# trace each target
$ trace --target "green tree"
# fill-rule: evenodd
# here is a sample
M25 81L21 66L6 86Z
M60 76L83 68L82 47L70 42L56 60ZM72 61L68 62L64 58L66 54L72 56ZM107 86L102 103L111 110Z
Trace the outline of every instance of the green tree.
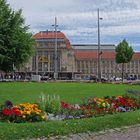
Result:
M120 42L116 48L116 63L119 63L117 64L121 63L122 65L122 81L123 83L124 71L124 64L130 62L132 58L134 52L131 46L130 47L128 43L125 39L121 42Z
M28 32L29 26L25 26L24 23L24 19L22 15L21 16L22 11L21 9L17 11L14 11L11 9L9 4L7 4L6 0L0 0L0 70L7 72L13 71L13 65L18 69L25 63L26 63L31 56L33 51L33 47L35 43L34 39L32 38L32 34Z

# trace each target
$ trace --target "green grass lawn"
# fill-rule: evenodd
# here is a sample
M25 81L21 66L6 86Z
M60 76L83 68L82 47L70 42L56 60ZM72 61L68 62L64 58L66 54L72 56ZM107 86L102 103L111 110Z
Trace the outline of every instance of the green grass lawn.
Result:
M53 94L60 95L60 98L65 101L71 103L78 103L85 97L94 96L99 97L103 97L108 95L110 96L114 96L121 95L125 94L127 89L132 89L139 90L140 92L140 86L133 85L111 84L76 83L0 83L0 104L3 104L5 100L10 100L15 104L26 102L30 102L32 103L37 102L41 93L48 94ZM135 112L125 113L121 113L112 115L108 115L103 117L92 118L76 120L59 121L44 123L25 123L21 124L5 123L0 123L0 139L18 139L30 137L30 138L37 137L57 135L65 135L71 133L75 133L91 131L99 131L108 128L121 127L119 126L130 125L140 123L140 111L133 111Z
M41 93L48 94L53 94L60 95L60 98L65 101L71 103L77 103L81 101L84 97L94 96L99 97L103 97L108 95L111 96L116 95L121 95L125 93L127 89L133 89L140 90L140 86L128 85L107 84L85 83L0 83L0 103L3 103L3 101L8 100L10 100L14 102L15 104L23 102L35 102L38 100L39 96Z

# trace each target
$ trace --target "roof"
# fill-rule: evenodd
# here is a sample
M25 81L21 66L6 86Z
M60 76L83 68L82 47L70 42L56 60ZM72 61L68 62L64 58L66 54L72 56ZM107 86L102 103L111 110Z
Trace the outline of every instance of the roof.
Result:
M55 32L51 31L40 31L40 32L35 34L34 36L33 34L33 38L38 39L54 39L55 37ZM63 32L57 31L57 38L62 38L62 39L67 37L62 33Z
M75 52L75 55L76 59L97 59L98 57L98 52L88 52L79 51ZM101 56L102 59L115 59L115 52L111 51L110 52L108 51L109 52L106 51L102 53ZM140 52L135 52L133 56L133 59L140 59Z
M134 59L140 59L140 52L135 52L133 56Z
M43 39L41 40L46 39L54 39L55 37L55 32L51 31L40 31L40 32L35 34L34 36L33 34L33 38L36 40L38 40ZM57 31L57 39L64 39L65 43L66 43L66 47L67 49L71 49L72 48L69 41L65 35L63 35L65 34L59 31Z
M98 48L98 44L74 44L71 46L75 49L80 50L97 50ZM100 46L101 50L115 50L115 45L113 44L101 44Z

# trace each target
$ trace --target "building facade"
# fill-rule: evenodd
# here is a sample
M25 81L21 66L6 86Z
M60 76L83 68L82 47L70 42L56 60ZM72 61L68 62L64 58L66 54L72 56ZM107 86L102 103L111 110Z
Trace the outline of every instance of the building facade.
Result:
M80 73L79 77L83 77L81 78L92 76L90 75L97 77L98 73L98 61L97 56L98 58L98 53L97 51L93 52L81 52L79 51L75 53L76 63L76 68L79 73L80 71ZM112 79L114 77L121 77L121 75L122 65L115 62L115 52L113 51L103 51L101 55L101 60L100 64L101 68L101 77L108 79ZM140 79L140 54L139 52L135 52L137 53L134 53L133 57L130 63L126 63L125 65L124 72L124 77L126 78L131 77L135 77L136 79ZM77 76L78 78L78 75Z
M55 61L55 32L47 31L45 32L40 32L34 35L33 37L35 38L36 42L35 51L36 49L35 54L32 59L32 73L36 74L45 75L49 76L49 77L53 78ZM64 79L66 78L71 79L73 75L72 75L75 71L76 73L75 64L74 50L71 46L69 41L63 33L58 31L57 34L57 64L58 76L60 79Z
M78 78L83 79L86 77L94 76L97 77L98 73L98 45L94 44L87 44L89 45L81 44L71 45L68 39L62 32L58 31L57 34L57 53L58 55L57 60L58 78L61 79L69 79ZM55 32L49 31L43 31L38 33L33 36L36 40L35 53L28 68L29 69L31 74L35 74L46 75L52 78L53 78L54 71L55 51ZM121 77L121 65L116 64L115 59L115 45L109 44L104 44L106 45L101 45L101 76L105 78L110 79L113 77ZM134 54L131 62L127 64L125 64L125 77L131 76L135 76L136 78L140 79L140 52L135 52Z

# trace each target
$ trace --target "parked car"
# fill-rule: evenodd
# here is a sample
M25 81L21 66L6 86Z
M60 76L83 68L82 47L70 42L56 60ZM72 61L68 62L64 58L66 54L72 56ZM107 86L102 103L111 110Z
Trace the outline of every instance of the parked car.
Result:
M107 79L102 77L101 80L101 82L107 82L108 80ZM98 78L95 80L99 82L99 79Z
M69 77L59 77L59 80L70 80Z
M105 78L101 78L101 82L106 82L109 81Z
M117 81L121 81L123 79L119 77L116 77L115 80Z
M82 79L87 80L95 80L96 82L97 78L92 76L87 77L89 76L85 77Z
M136 80L136 78L134 77L128 77L127 80Z
M45 80L44 81L49 79L49 77L47 76L41 76L41 80Z

